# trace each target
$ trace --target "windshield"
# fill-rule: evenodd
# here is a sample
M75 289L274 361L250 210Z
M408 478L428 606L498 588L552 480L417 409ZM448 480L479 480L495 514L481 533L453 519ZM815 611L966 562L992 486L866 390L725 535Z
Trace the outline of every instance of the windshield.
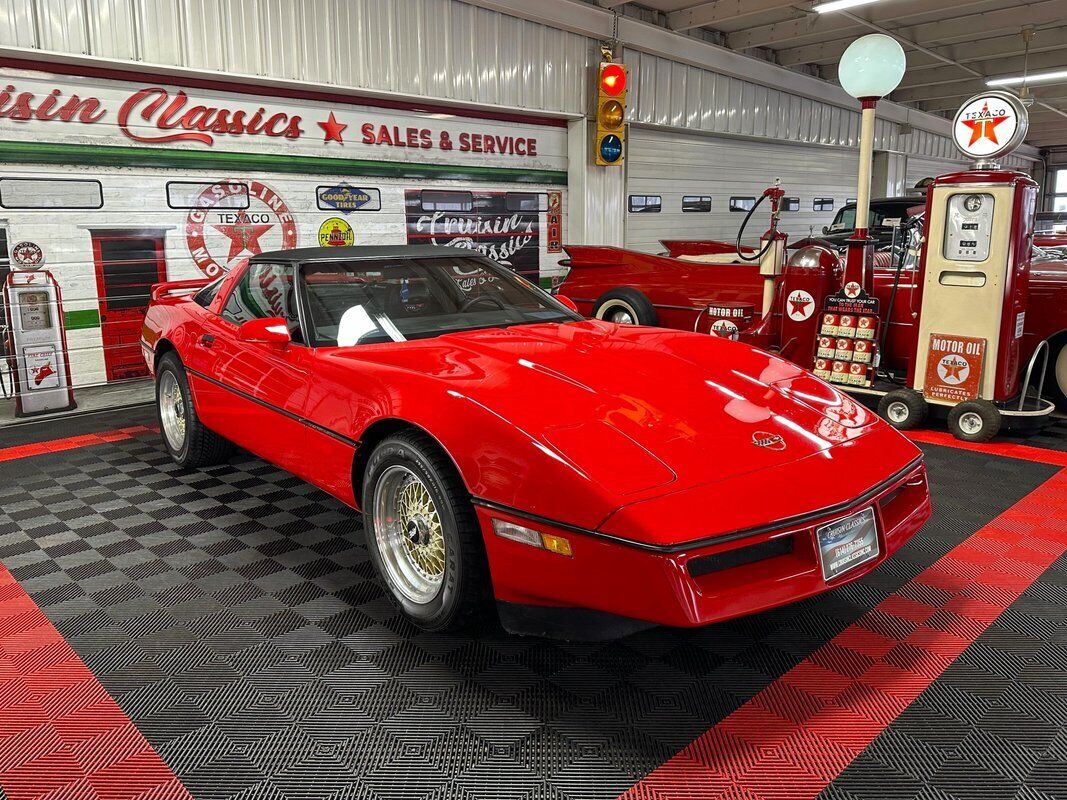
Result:
M905 208L886 208L870 208L868 229L885 227L885 219L902 218L907 216ZM855 227L856 206L848 206L841 209L830 226L831 231L852 231Z
M566 322L580 320L579 316L519 276L487 260L464 255L453 258L401 258L378 261L360 260L304 264L300 270L309 312L312 344L323 346L348 346L431 337L449 332L541 322Z

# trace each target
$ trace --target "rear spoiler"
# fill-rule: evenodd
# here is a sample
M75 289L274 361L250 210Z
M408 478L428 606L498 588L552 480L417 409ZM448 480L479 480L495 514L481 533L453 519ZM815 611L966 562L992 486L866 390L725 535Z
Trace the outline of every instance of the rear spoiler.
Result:
M188 292L201 289L213 282L212 278L203 278L199 279L194 279L178 281L170 281L153 285L151 289L151 301L155 302L168 295L181 292Z

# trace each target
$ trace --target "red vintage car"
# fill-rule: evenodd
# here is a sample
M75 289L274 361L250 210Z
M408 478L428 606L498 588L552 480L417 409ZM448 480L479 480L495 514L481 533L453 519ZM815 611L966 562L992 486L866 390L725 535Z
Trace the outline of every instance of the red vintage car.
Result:
M557 289L570 297L585 316L630 324L657 325L687 331L709 332L715 318L707 313L710 306L747 309L745 319L758 321L762 303L763 283L757 264L741 261L732 243L709 240L664 240L668 255L655 255L606 246L566 246L571 270ZM1026 364L1042 340L1050 341L1047 387L1061 406L1067 405L1067 253L1050 236L1033 241L1050 249L1036 249L1030 263L1029 291L1030 297L1021 349L1022 364ZM883 308L892 309L883 365L894 372L905 374L914 351L919 301L917 260L906 257L898 276L898 264L888 248L875 253L873 289ZM811 244L823 249L826 257L836 258L835 253L817 240L800 241L789 249ZM806 341L803 355L810 355Z
M495 599L501 621L512 632L604 639L654 624L696 626L765 609L825 591L866 574L901 546L931 515L923 458L915 446L859 404L786 361L735 341L589 320L511 272L474 252L434 247L308 248L264 254L212 284L176 283L155 286L144 326L143 352L155 378L163 444L178 465L191 468L219 462L236 444L303 478L364 513L367 548L382 580L409 620L427 629L448 629L478 615Z

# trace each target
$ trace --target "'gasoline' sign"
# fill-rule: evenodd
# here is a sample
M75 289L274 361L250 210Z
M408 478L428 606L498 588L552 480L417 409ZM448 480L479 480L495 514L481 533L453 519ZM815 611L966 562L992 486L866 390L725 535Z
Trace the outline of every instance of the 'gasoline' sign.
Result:
M978 398L987 341L979 338L931 333L923 392L927 399L955 404Z

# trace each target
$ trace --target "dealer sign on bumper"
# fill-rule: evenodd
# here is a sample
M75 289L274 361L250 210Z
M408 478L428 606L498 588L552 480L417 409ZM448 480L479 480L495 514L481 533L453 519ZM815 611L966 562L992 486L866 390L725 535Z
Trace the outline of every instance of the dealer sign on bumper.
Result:
M873 508L867 508L850 516L821 527L816 530L824 580L828 581L859 565L876 558L879 553L879 545L876 520Z

